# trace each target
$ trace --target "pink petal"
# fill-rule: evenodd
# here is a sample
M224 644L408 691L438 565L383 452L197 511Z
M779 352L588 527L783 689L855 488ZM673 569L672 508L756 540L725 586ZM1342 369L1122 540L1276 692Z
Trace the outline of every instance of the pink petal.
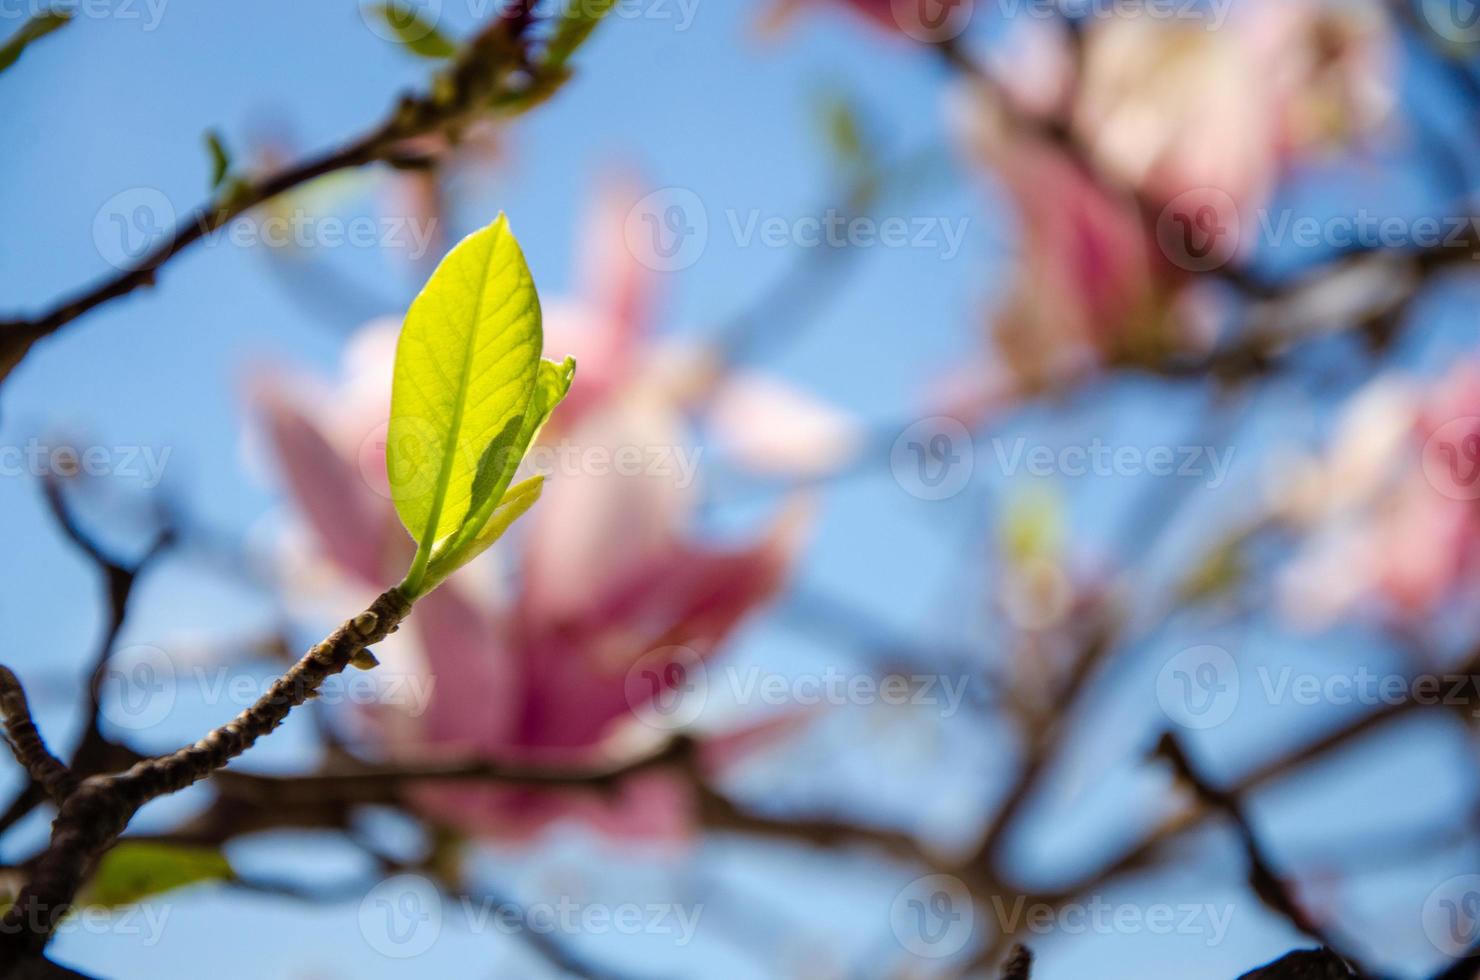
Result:
M863 440L862 428L853 417L805 392L759 374L743 373L731 376L713 396L708 421L721 448L746 468L761 474L812 478L836 471L855 457Z
M487 609L461 593L454 583L448 582L419 600L411 624L423 648L426 669L433 685L426 716L419 720L420 738L439 748L461 751L481 751L499 758L512 744L524 707L524 662L511 651L503 624Z
M585 615L595 598L654 556L667 554L677 539L677 530L692 508L695 488L686 484L678 469L676 452L686 446L682 421L669 405L638 390L580 423L555 445L542 447L533 454L536 467L550 470L540 504L524 519L528 534L523 576L525 619L557 621ZM636 472L618 471L617 462L622 453L639 453L641 462Z
M382 543L385 535L382 503L337 452L319 428L288 394L269 382L256 385L256 399L264 417L267 434L274 449L279 470L296 507L303 513L326 554L345 570L371 583L381 580Z

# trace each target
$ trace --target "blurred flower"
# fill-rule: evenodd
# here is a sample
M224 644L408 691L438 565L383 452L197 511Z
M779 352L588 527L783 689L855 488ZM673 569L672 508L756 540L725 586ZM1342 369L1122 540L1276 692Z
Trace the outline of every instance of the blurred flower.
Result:
M1123 17L1097 19L1087 31L1073 127L1099 166L1160 208L1191 194L1187 208L1211 201L1226 211L1229 202L1238 212L1220 214L1222 221L1253 220L1253 211L1265 204L1277 179L1296 155L1371 129L1386 113L1392 100L1385 16L1379 4L1365 0L1337 4L1318 0L1253 0L1236 8L1225 27L1210 29L1200 21Z
M840 8L849 8L874 25L890 32L899 32L901 27L894 13L893 0L776 0L763 18L762 27L768 32L776 30L804 7L830 5Z
M1085 23L1078 77L1064 32L1036 24L1012 26L1011 42L987 62L1005 101L995 104L979 89L966 109L965 128L973 154L997 176L1017 210L1021 252L1013 288L991 323L991 342L1000 367L980 371L974 390L953 377L949 390L958 411L979 416L1015 397L1063 384L1109 363L1153 363L1170 353L1204 347L1210 340L1206 296L1188 289L1194 271L1217 268L1245 251L1255 236L1244 235L1297 155L1369 130L1384 117L1391 99L1390 42L1382 9L1369 0L1344 5L1315 0L1250 0L1215 30L1200 20L1126 16L1091 18ZM1011 124L1020 115L1064 131L1053 136Z
M1036 118L1055 118L1066 112L1074 89L1076 49L1071 28L1062 18L1019 17L1005 23L1003 36L985 51L984 66L1016 110Z
M584 234L576 277L584 288L578 296L545 302L546 349L572 353L580 365L580 378L546 431L558 436L579 424L593 406L622 402L625 412L640 413L657 405L669 424L681 427L685 417L704 424L712 446L743 467L771 476L814 477L848 463L863 446L863 429L857 419L807 393L755 371L730 369L711 351L678 343L657 343L648 334L659 278L627 245L626 226L644 194L631 181L610 180L599 190Z
M802 391L773 379L754 374L741 374L722 386L707 409L707 422L713 439L732 459L746 469L764 475L814 477L835 471L853 459L862 448L863 434L855 418Z
M1179 342L1175 336L1177 321L1169 298L1184 276L1161 256L1147 232L1134 203L1110 193L1054 145L1024 137L1005 144L984 144L983 151L1016 206L1020 253L1011 293L990 326L993 344L1009 375L996 375L996 384L1008 383L1021 395L1069 381L1105 362L1146 359Z
M1374 604L1381 617L1398 623L1419 624L1450 600L1480 585L1480 516L1475 501L1480 495L1480 368L1467 363L1454 369L1427 395L1416 384L1385 377L1373 382L1347 406L1328 453L1321 459L1301 461L1277 492L1285 520L1307 531L1307 540L1282 577L1283 603L1293 619L1312 628L1328 625L1361 603Z
M541 501L523 521L519 571L511 596L479 588L476 576L459 576L422 600L400 636L417 668L433 681L429 706L419 718L385 707L367 719L382 750L403 759L480 754L503 761L558 765L613 764L661 738L668 725L643 725L731 634L739 623L778 591L797 547L801 513L790 507L769 533L737 550L710 547L688 537L697 494L692 472L672 463L689 441L687 418L706 393L691 378L702 358L656 354L640 342L651 294L647 274L621 246L622 194L607 193L599 203L583 270L589 298L547 303L546 352L577 353L581 371L574 389L530 455L535 467L556 459ZM356 337L347 351L344 381L336 391L265 377L254 387L281 476L309 532L287 574L290 594L339 577L365 593L397 578L411 557L411 542L395 518L384 476L384 445L396 327L380 322ZM420 787L415 798L430 814L469 831L508 839L536 833L555 820L573 818L613 835L671 838L687 826L686 783L657 771L633 776L612 794L460 785ZM786 730L785 719L703 741L703 757L709 765L729 762ZM747 395L758 418L774 418L751 382ZM635 461L631 471L612 464L624 458Z

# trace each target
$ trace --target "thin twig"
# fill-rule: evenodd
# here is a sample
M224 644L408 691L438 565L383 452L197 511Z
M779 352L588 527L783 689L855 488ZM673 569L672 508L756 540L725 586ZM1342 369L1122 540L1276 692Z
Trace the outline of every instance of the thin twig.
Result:
M1206 806L1227 816L1233 824L1246 857L1250 887L1264 904L1287 920L1294 927L1342 956L1362 976L1368 975L1358 959L1342 949L1325 926L1314 919L1297 900L1291 887L1275 867L1274 861L1254 830L1242 800L1238 794L1216 787L1196 766L1175 734L1170 732L1163 734L1155 753L1169 762L1181 780L1187 783Z
M234 184L223 197L203 203L184 217L168 237L127 268L32 317L0 321L0 381L23 359L33 344L95 308L155 283L159 270L175 256L214 233L245 212L321 176L378 162L402 166L424 159L426 152L412 143L425 137L445 137L451 142L479 116L492 113L515 114L543 101L559 89L570 73L560 64L530 63L523 36L529 21L529 11L517 3L512 10L492 22L467 44L454 63L436 78L426 93L402 96L382 123L342 146L260 179Z
M38 957L99 857L111 847L140 808L153 800L180 790L216 772L282 723L295 707L316 696L325 679L343 671L357 655L395 630L410 611L410 603L395 588L382 594L366 611L347 621L281 676L255 704L195 743L166 756L145 760L119 774L89 777L61 803L47 850L34 862L29 879L0 923L0 963L11 969Z
M54 518L65 534L102 572L107 596L108 618L89 671L87 689L87 727L74 755L84 755L87 743L101 740L101 689L113 649L126 621L130 599L136 584L143 572L175 542L175 534L168 525L159 531L150 545L136 561L129 562L115 558L83 527L66 500L61 478L51 477L43 482L45 498Z
M17 759L33 780L53 802L60 804L75 786L75 779L68 769L46 746L33 720L24 690L15 674L7 667L0 665L0 713L3 717L5 735Z
M1353 974L1338 954L1326 949L1295 951L1274 962L1243 975L1237 980L1348 980Z
M1005 964L1001 976L1001 980L1030 980L1033 957L1031 952L1026 946L1019 944L1014 947Z
M396 804L410 784L424 782L475 782L535 788L612 788L630 775L669 765L684 764L694 749L691 740L677 736L652 753L612 765L565 768L508 763L482 758L402 764L370 765L362 763L339 763L330 771L299 776L277 776L231 771L221 773L216 784L221 794L237 800L272 805L315 804L329 802L348 804Z
M84 528L67 501L62 479L52 476L43 482L44 497L55 520L63 532L97 567L101 573L107 608L107 619L90 666L82 706L86 723L70 755L69 771L79 780L95 773L122 769L139 760L136 753L107 739L101 729L101 690L111 655L127 619L130 601L139 578L177 539L169 525L161 530L141 557L131 562L116 558ZM33 781L22 788L0 815L0 834L29 814L44 799L40 786Z

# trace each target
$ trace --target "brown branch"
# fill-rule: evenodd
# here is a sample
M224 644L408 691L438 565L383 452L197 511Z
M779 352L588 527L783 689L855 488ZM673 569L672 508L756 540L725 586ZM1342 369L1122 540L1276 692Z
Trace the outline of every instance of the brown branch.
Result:
M366 611L340 625L326 640L311 649L253 705L195 743L166 756L143 760L124 772L85 779L61 803L47 850L36 860L26 884L0 923L0 963L11 969L37 958L99 857L110 848L138 810L148 802L180 790L216 772L282 723L295 707L316 696L325 679L342 671L365 649L393 632L410 611L410 603L395 588L382 594Z
M110 658L127 618L130 601L139 576L177 540L172 528L166 526L139 559L129 562L113 557L83 526L67 502L62 479L50 477L43 482L44 497L54 518L66 537L93 562L102 575L107 607L107 619L92 660L84 696L83 710L86 724L70 755L69 770L79 780L96 773L121 769L139 760L137 754L106 739L101 729L101 689ZM45 797L42 788L33 780L16 795L0 814L0 833L4 832L31 812Z
M1249 885L1261 901L1297 929L1334 951L1340 949L1327 928L1310 916L1297 899L1290 885L1276 869L1273 860L1255 831L1239 794L1216 787L1195 765L1176 735L1169 732L1162 735L1155 753L1169 762L1179 778L1190 786L1206 807L1226 815L1233 824L1247 860ZM1343 951L1339 955L1355 968L1359 976L1369 976L1357 958Z
M424 160L427 153L410 144L424 137L445 137L454 142L465 127L483 114L516 114L550 97L570 74L563 64L530 63L524 34L529 22L528 11L518 4L467 43L455 62L436 78L425 94L403 95L383 122L348 143L279 172L254 181L236 184L222 197L200 205L182 219L168 238L116 275L63 300L34 317L0 321L0 381L23 359L33 344L96 308L156 282L158 271L176 255L211 235L245 212L323 175L380 162L402 167Z
M53 802L61 803L75 786L75 779L66 766L48 750L33 720L24 690L15 674L7 667L0 665L0 713L3 717L5 735L17 759L32 779Z
M1054 699L1058 708L1044 726L1033 728L1026 759L985 831L971 864L994 870L1001 845L1047 771L1058 757L1059 750L1070 729L1074 706L1078 704L1100 664L1113 650L1117 639L1115 625L1111 620L1111 612L1101 611L1102 620L1084 645Z
M1291 953L1274 962L1243 975L1237 980L1346 980L1354 975L1338 954L1326 949L1315 950L1302 950Z
M240 833L276 826L298 826L305 822L348 828L348 807L406 804L405 790L412 784L426 782L470 782L536 789L610 791L632 775L666 768L683 777L695 794L698 821L705 829L801 843L824 849L865 846L899 858L951 872L931 857L911 835L883 828L869 827L827 817L772 817L735 803L713 786L703 767L700 746L687 736L676 736L650 753L617 764L579 768L557 768L506 763L485 759L382 765L337 762L332 770L300 776L276 776L225 770L212 781L220 799L211 808L167 837L173 841L220 844Z
M116 559L86 531L66 501L61 479L50 477L43 484L44 494L54 518L65 534L103 573L108 610L108 618L90 668L86 694L87 726L74 752L73 767L97 753L104 740L101 731L101 689L111 654L126 621L130 599L139 578L175 541L174 530L168 526L159 531L152 543L136 561L128 562Z
M1351 322L1344 330L1366 337L1373 348L1380 349L1393 339L1397 325L1432 275L1451 269L1474 269L1480 257L1480 237L1475 230L1477 217L1461 198L1449 212L1466 220L1466 234L1435 243L1406 248L1360 243L1333 250L1312 267L1288 278L1268 279L1236 264L1191 274L1232 287L1263 312L1270 323L1257 323L1233 342L1201 355L1179 350L1154 362L1125 364L1171 378L1214 377L1227 383L1249 380L1269 374L1281 367L1293 347L1326 334L1297 332L1274 311L1296 308L1318 289L1341 276L1369 273L1404 277L1404 290L1395 295L1378 298L1370 307L1348 311ZM1016 138L1040 140L1055 148L1110 197L1133 203L1146 230L1156 229L1162 213L1162 204L1103 170L1094 152L1067 120L1036 116L1021 110L999 81L957 39L930 45L940 61L970 84L1005 128ZM1406 0L1395 0L1398 7L1407 7ZM1407 20L1417 21L1408 9Z
M221 772L216 784L222 795L239 801L274 806L337 804L391 804L402 802L405 789L414 782L479 782L535 788L611 788L630 775L669 765L686 765L695 747L686 737L675 737L651 754L609 766L554 768L502 762L483 758L449 761L380 765L358 763L338 764L330 771L298 776L277 776L231 771Z
M1025 946L1020 944L1014 947L1005 964L1001 974L1000 980L1030 980L1033 957L1031 951Z

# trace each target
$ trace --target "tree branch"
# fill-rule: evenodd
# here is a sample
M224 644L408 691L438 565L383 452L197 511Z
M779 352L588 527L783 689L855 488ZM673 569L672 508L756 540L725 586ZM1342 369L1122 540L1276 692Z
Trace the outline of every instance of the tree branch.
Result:
M53 802L60 804L75 787L75 780L68 768L47 748L32 718L25 692L18 679L8 667L0 665L0 712L3 716L5 735L17 759L33 780Z
M244 212L324 175L381 161L402 167L424 160L428 152L410 144L414 140L439 135L455 142L462 129L483 114L517 114L553 95L570 75L562 61L531 63L523 37L531 19L521 3L493 22L469 42L449 68L437 76L425 94L403 95L383 122L345 145L258 180L234 185L223 197L203 203L183 218L170 235L133 264L34 317L0 321L0 381L23 359L34 342L51 334L95 308L155 283L159 269L181 252L220 229Z
M138 760L137 754L107 739L101 729L101 689L111 655L127 618L130 600L139 577L177 538L168 523L140 558L130 563L114 557L85 530L67 502L62 480L50 476L43 483L44 496L53 516L65 535L95 564L102 575L107 606L107 621L93 657L84 694L85 727L71 752L68 767L77 781L99 772L119 770ZM28 815L44 799L43 789L33 778L0 813L0 834Z
M295 707L316 696L325 679L344 670L364 649L391 634L410 611L410 603L394 588L378 597L368 609L342 625L278 679L256 703L197 742L165 756L144 760L122 773L87 778L61 802L47 850L35 862L28 881L0 923L0 961L9 968L37 958L99 857L112 846L137 811L149 801L178 791L216 772L282 723Z
M1020 944L1014 947L1005 964L1001 974L1001 980L1030 980L1033 957L1031 951L1025 946Z
M1278 872L1266 848L1257 836L1241 799L1237 794L1215 787L1191 760L1184 747L1174 733L1166 732L1158 743L1156 754L1168 761L1180 779L1187 783L1206 806L1227 815L1233 824L1247 859L1249 882L1254 892L1265 905L1288 920L1294 927L1335 952L1340 949L1327 928L1309 915L1296 898L1290 886ZM1346 952L1339 952L1340 956L1355 968L1358 976L1370 976L1358 959Z

